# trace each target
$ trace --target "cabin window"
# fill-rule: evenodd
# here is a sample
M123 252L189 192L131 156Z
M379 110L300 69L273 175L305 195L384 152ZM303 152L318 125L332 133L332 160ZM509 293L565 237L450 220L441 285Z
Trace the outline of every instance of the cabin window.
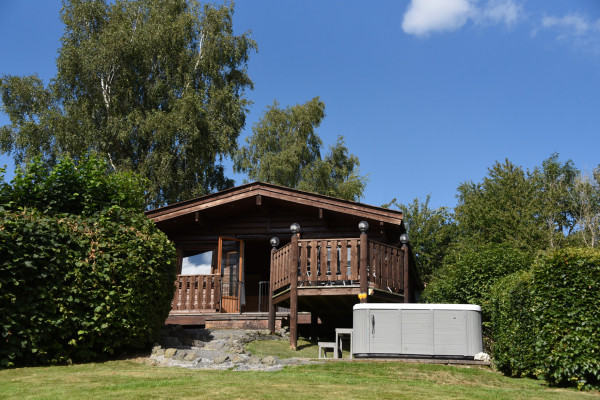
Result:
M202 250L198 251L187 251L183 254L181 270L181 275L207 275L213 273L214 258L215 252L212 250Z

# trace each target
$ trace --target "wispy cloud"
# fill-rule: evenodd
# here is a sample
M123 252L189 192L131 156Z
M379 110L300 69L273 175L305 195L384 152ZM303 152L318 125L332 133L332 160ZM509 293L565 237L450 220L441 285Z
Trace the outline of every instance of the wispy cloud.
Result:
M405 33L423 37L435 32L452 31L458 30L470 20L479 25L489 25L504 24L508 26L514 25L522 16L522 7L513 0L491 0L481 3L476 0L411 0L403 18L402 27Z
M534 36L541 30L547 30L555 33L557 40L569 43L582 50L589 51L595 53L600 53L600 19L592 20L587 16L583 14L569 13L562 16L552 16L544 15L539 26L535 28L532 32Z
M584 16L573 14L569 14L562 17L548 16L545 15L542 20L542 28L555 28L563 32L561 34L581 36L588 33L593 25L588 22Z
M518 22L522 18L523 12L522 6L511 0L490 0L484 7L481 12L477 22L492 24L504 24L508 26L512 26Z

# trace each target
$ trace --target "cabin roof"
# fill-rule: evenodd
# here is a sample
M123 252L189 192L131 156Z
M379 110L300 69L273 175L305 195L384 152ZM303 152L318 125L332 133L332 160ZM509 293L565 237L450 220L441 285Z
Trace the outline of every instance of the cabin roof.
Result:
M187 215L246 200L250 198L256 198L256 203L260 205L262 198L273 199L304 207L308 207L375 220L394 225L402 225L403 213L399 211L374 206L294 189L262 182L253 182L219 192L169 205L148 211L145 214L155 222L161 222Z

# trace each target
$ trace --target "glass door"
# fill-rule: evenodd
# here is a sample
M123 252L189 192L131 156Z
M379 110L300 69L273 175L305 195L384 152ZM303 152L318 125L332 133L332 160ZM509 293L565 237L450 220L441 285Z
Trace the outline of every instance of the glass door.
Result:
M244 299L243 276L243 241L233 238L219 237L218 257L219 273L221 277L221 312L230 313L239 313Z

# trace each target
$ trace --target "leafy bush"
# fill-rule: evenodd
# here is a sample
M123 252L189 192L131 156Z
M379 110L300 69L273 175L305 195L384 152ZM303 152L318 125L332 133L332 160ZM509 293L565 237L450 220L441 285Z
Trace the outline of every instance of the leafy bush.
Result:
M537 262L533 268L534 290L534 311L537 331L536 356L538 363L538 374L553 385L575 385L579 387L591 387L600 388L600 250L587 248L560 250L546 255Z
M517 273L498 282L493 291L491 304L494 345L494 360L498 368L506 374L515 376L534 375L544 379L554 386L576 386L580 388L600 388L600 309L598 305L600 289L600 251L596 249L581 249L571 248L543 254L534 264L531 271Z
M11 185L1 185L0 242L0 321L3 344L0 348L0 366L29 365L91 360L130 347L143 347L153 340L168 314L173 292L174 270L174 248L168 240L142 212L138 197L142 184L132 175L108 174L105 163L93 158L88 162L77 164L70 160L63 160L52 170L37 160L18 173Z
M493 343L492 349L494 361L497 368L506 375L523 377L534 375L536 361L535 356L535 350L536 338L534 328L535 319L534 318L531 292L532 288L532 275L530 271L520 271L499 280L491 290L490 308Z
M439 270L439 274L432 280L423 293L423 298L425 302L448 303L457 303L478 304L485 308L491 288L498 279L520 270L528 269L533 259L528 253L503 244L489 244L489 245L466 248L454 251L445 259L443 267Z

